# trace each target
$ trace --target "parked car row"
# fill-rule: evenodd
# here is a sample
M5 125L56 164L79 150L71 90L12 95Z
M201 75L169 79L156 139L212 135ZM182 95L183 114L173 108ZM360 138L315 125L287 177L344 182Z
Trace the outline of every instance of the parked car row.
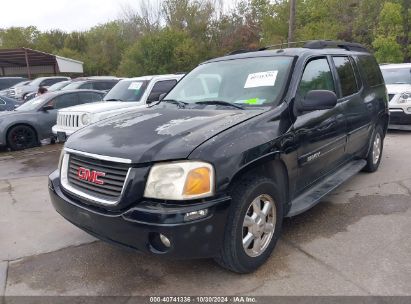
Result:
M111 77L95 77L83 78L73 81L61 81L50 87L49 93L36 97L17 107L13 99L4 97L4 102L0 101L0 110L8 110L0 114L0 146L7 146L14 151L28 148L38 145L40 141L49 138L53 141L57 138L61 141L65 141L67 137L81 128L90 124L109 117L121 114L159 100L161 94L167 93L184 75L155 75L122 80ZM84 89L86 87L97 87L102 90ZM106 96L105 89L113 87Z

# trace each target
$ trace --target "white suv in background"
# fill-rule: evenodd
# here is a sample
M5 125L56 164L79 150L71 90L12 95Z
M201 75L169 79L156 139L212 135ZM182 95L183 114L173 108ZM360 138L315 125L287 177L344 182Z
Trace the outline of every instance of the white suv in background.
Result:
M96 122L113 116L125 113L133 109L144 107L145 105L158 100L162 94L167 93L171 90L184 75L180 74L171 74L167 75L155 75L124 79L119 82L107 93L102 102L81 105L64 109L58 112L57 123L52 129L54 135L61 141L65 141L65 139L79 129Z
M388 64L380 66L386 85L389 97L390 121L389 126L390 129L411 130L411 63L407 63L403 64Z

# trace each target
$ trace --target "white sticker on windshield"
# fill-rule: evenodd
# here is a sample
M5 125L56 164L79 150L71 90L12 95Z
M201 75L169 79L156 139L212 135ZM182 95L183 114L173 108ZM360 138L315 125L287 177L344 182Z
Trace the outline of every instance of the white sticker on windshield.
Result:
M244 88L252 88L259 87L274 86L277 78L278 71L268 71L264 72L260 72L258 73L249 74L246 82L244 86Z
M130 90L139 90L141 87L143 83L141 82L131 82L130 86L127 88Z

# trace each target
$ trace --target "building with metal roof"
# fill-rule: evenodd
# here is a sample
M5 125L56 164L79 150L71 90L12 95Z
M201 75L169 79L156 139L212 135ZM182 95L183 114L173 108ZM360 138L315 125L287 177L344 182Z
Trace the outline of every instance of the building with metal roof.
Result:
M73 74L83 74L83 62L39 51L26 48L19 48L17 49L0 49L0 76L7 76L26 75L31 79L32 75L45 74L54 74L54 75L62 73Z

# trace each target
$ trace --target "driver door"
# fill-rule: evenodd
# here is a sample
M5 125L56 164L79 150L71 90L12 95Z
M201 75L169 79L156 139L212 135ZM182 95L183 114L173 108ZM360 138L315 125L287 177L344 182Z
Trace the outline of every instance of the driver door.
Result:
M328 173L336 169L344 159L346 142L346 119L341 105L337 104L333 109L321 110L299 113L294 124L294 129L296 140L298 147L298 172L297 189L301 192L322 178ZM314 90L326 90L335 92L337 94L337 86L330 62L328 57L316 57L307 62L297 92L297 98L304 98L309 91Z

